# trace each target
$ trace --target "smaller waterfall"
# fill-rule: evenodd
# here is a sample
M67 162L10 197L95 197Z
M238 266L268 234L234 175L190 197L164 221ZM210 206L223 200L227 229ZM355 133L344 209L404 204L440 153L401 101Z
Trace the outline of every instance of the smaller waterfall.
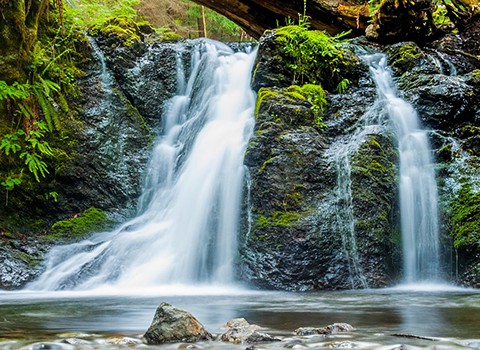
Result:
M400 167L399 182L401 225L404 267L404 279L407 284L422 281L435 281L440 278L439 235L438 208L437 209L438 197L431 148L426 131L421 128L419 118L413 106L398 96L392 77L388 69L386 56L381 53L363 57L369 63L371 73L377 87L377 94L383 102L394 128L398 142Z
M111 73L107 70L107 66L106 59L103 53L98 46L95 40L91 37L87 35L87 37L91 46L93 50L93 54L94 56L100 64L101 69L100 74L101 81L103 86L102 85L103 90L110 90L113 84L113 79Z
M359 261L355 230L355 223L352 200L351 173L350 156L356 149L361 142L358 137L363 138L366 130L364 129L361 133L346 143L340 145L336 150L333 156L336 165L337 181L337 186L335 192L337 203L335 210L336 224L336 232L340 233L342 237L342 248L346 258L349 271L350 281L353 289L358 286L357 280L362 288L368 288L368 284Z

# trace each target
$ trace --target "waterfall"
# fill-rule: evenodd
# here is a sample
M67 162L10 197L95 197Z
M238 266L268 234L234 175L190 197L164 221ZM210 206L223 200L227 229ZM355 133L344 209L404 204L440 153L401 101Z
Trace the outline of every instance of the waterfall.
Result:
M230 283L233 278L233 260L236 254L236 238L239 220L244 172L243 156L254 126L253 112L255 97L250 88L251 73L256 52L235 53L226 45L204 39L193 46L188 78L185 72L180 45L177 57L177 94L169 102L162 119L162 132L154 146L146 175L143 193L138 203L139 215L112 232L98 233L83 242L54 248L49 254L46 271L27 288L34 290L89 289L107 285L114 285L126 289L178 283Z
M382 53L363 57L369 64L371 73L377 87L378 98L383 102L397 136L400 166L399 179L400 209L403 256L404 282L409 283L424 281L435 281L440 278L439 253L439 246L438 197L431 149L426 130L421 128L419 118L413 106L398 96L392 77L387 67L387 59Z

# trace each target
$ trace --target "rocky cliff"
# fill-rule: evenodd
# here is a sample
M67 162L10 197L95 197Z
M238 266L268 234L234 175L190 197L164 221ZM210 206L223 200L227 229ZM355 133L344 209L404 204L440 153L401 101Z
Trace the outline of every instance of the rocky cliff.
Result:
M309 63L313 71L298 72L291 60L296 58L283 49L278 34L271 32L261 38L252 86L258 92L255 132L246 152L245 161L249 173L245 184L238 278L260 287L287 290L341 289L388 286L401 276L401 250L398 199L398 159L395 136L385 123L366 129L367 120L375 111L376 89L367 66L359 56L360 51L382 51L386 53L401 94L416 108L432 140L437 161L436 171L439 184L442 227L442 262L445 277L478 287L480 280L478 231L480 212L478 204L479 192L480 87L479 62L466 39L459 36L447 36L424 47L408 42L382 47L360 40L336 47L335 55L324 62L316 58ZM113 36L100 36L94 39L100 48L92 49L91 60L85 67L85 74L78 83L82 91L74 156L67 160L55 179L59 201L46 208L58 220L76 216L91 207L103 209L110 217L120 221L133 214L152 139L156 136L164 103L175 92L176 60L180 55L188 63L188 51L179 44L150 42L146 34L142 41L126 47ZM1 247L0 288L18 288L40 272L44 241L26 236L10 237L5 231Z
M401 275L401 244L398 201L398 166L397 143L390 128L379 125L365 130L366 114L371 113L377 93L367 67L359 60L341 72L351 80L348 88L340 93L330 88L326 95L327 105L322 113L324 126L315 125L311 101L289 92L295 79L288 67L291 63L278 44L278 35L271 33L261 39L253 85L259 92L256 113L256 129L247 151L245 162L249 169L249 176L246 186L247 199L244 205L244 228L239 275L244 279L263 288L298 290L380 287L394 283ZM478 59L472 56L465 37L450 35L421 48L415 43L407 42L381 47L357 40L355 45L346 45L343 49L366 53L382 51L386 53L401 95L415 107L432 140L437 163L436 172L439 185L442 241L442 273L444 278L464 284L478 286L480 281L478 257L478 228L479 207L473 200L478 197L478 124L479 120Z

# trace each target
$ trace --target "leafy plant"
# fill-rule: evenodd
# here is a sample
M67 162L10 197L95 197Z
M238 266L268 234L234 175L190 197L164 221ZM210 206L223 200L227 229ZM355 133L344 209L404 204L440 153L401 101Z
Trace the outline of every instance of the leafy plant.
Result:
M297 93L299 98L304 99L310 103L312 111L314 112L314 123L316 127L322 129L326 127L326 125L323 121L323 116L322 114L327 104L327 101L325 97L325 92L321 85L310 84L306 84L302 86L292 85L285 90L290 93Z
M13 134L5 134L1 140L0 145L0 151L3 151L9 163L15 165L16 170L20 169L20 174L23 174L24 167L32 174L37 182L40 182L40 177L44 178L49 173L47 164L43 159L44 156L53 157L54 153L48 142L44 140L48 129L44 122L35 122L32 129L27 133L23 130L19 129ZM9 175L1 184L7 191L7 205L8 203L8 192L13 190L14 188L22 183L21 176L13 176ZM16 164L20 161L23 166Z
M346 90L349 84L350 84L350 80L345 78L346 79L342 79L337 86L338 87L336 89L338 93L343 94Z
M292 25L276 29L277 41L280 45L281 54L287 60L287 66L293 73L293 84L299 84L309 83L316 84L320 83L329 89L333 89L343 80L342 71L346 71L349 65L353 64L355 60L352 56L348 56L343 48L341 39L350 32L345 32L333 37L324 32L308 30L309 26L309 22L305 21L298 25Z

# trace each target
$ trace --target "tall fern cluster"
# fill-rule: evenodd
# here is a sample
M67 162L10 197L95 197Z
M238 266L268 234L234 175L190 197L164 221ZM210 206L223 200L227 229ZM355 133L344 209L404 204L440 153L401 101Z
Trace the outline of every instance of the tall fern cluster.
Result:
M66 96L76 95L75 79L80 72L75 64L83 56L76 52L83 40L80 28L74 24L73 18L65 11L61 0L50 0L49 5L41 16L41 24L38 28L38 38L30 52L25 70L26 81L16 81L10 84L5 81L0 81L0 184L6 192L8 205L8 192L25 183L39 182L52 171L55 154L66 154L49 144L58 140L65 140L66 135L64 127L71 119L71 109Z

